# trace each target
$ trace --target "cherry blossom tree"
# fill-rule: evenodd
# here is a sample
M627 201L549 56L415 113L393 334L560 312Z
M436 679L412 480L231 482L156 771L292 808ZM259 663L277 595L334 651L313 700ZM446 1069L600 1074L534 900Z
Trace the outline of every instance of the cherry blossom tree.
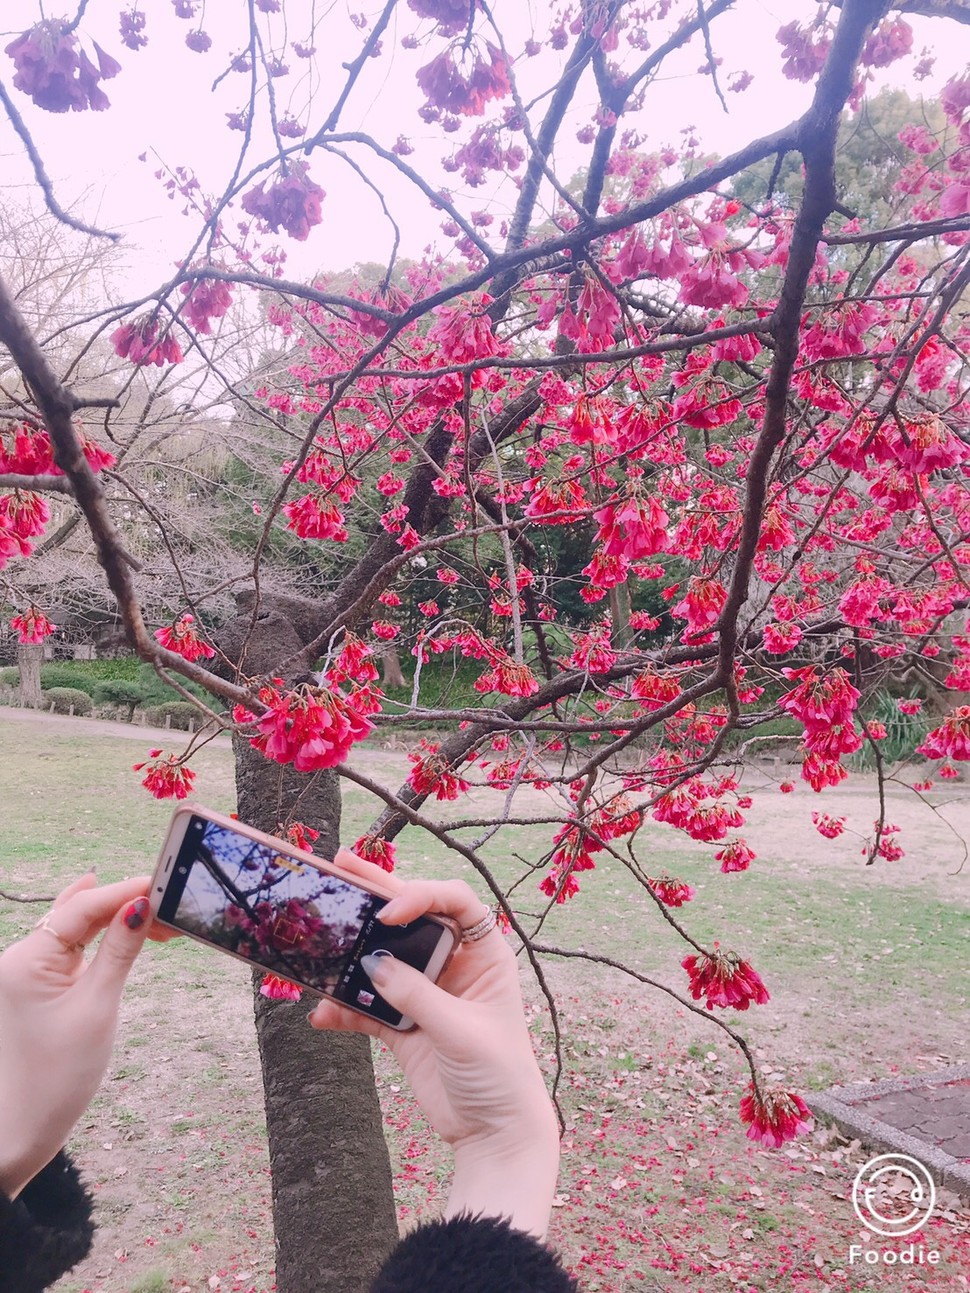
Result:
M229 181L216 188L185 167L159 168L158 181L186 211L185 253L175 274L149 291L100 301L72 335L107 338L122 366L120 390L150 369L175 375L197 359L232 424L261 430L277 471L253 481L251 550L231 622L215 613L203 583L185 578L170 623L146 622L139 572L104 497L115 405L99 394L96 429L85 385L25 321L12 292L0 287L0 338L24 383L1 424L0 561L27 559L47 523L45 493L58 490L83 517L132 647L178 690L191 680L210 694L209 722L233 730L241 816L269 830L317 829L329 855L339 835L338 776L369 790L384 807L355 849L391 868L400 832L427 831L479 871L556 1013L542 966L564 956L610 963L726 1028L718 1011L755 1009L771 991L730 936L706 948L691 933L689 884L650 868L641 828L654 821L711 846L711 865L730 874L758 863L742 832L751 801L741 773L761 726L787 716L798 727L800 778L817 794L846 777L845 759L868 746L878 771L872 822L859 862L887 865L906 848L884 810L884 730L868 703L892 679L904 713L920 707L923 670L955 692L969 690L966 291L970 273L970 77L949 79L925 120L901 127L892 197L870 219L836 183L840 138L887 67L926 79L934 63L915 31L962 32L966 10L939 0L843 0L778 30L775 68L754 73L723 53L744 6L587 0L554 10L534 28L512 7L471 0L393 0L342 25L293 0L250 0L237 26L208 30L196 0L174 0L174 16L126 9L117 29L95 27L104 5L82 3L73 19L40 17L5 47L13 77L0 96L52 214L96 238L102 231L62 208L36 142L43 113L109 111L113 80L151 56L159 28L185 20L184 63L205 58L217 91L238 95L225 121L235 148ZM281 1290L348 1288L390 1240L394 1216L366 1050L353 1039L328 1040L329 1094L307 1092L321 1043L280 1006L257 1008L273 1167ZM605 856L629 868L672 937L686 941L681 984L652 980L609 956L546 942L542 925L557 903L582 900ZM276 240L325 240L329 211L342 201L373 204L385 222L389 250L380 275L290 275ZM763 95L765 132L718 158L652 108L665 77L689 72L713 102ZM775 1146L806 1126L807 1110L797 1093L764 1085L741 1034L727 1027L750 1071L738 1097L749 1136ZM355 743L419 719L441 730L414 752L404 784L380 785L354 765ZM322 1122L357 1146L350 1184L319 1199L304 1162L334 1151L293 1134ZM970 754L970 706L937 715L920 752L944 779ZM219 358L220 327L237 304L273 332L269 349L233 372ZM384 135L343 125L386 64L405 91ZM482 851L526 825L543 829L548 846L510 882L491 873ZM189 749L153 751L140 770L151 793L180 798L195 787ZM476 666L476 706L427 705L427 678L463 660ZM296 593L274 584L269 556L282 533L304 546L311 575ZM383 696L374 659L389 644L413 664L409 704ZM421 261L397 262L402 211L426 216L430 249ZM805 109L791 121L769 119L776 75L806 86ZM502 793L456 820L435 810L485 787ZM28 640L48 632L42 603L16 609ZM332 1208L316 1248L294 1218ZM838 819L806 809L822 837L839 834ZM544 808L523 814L515 791L540 791Z

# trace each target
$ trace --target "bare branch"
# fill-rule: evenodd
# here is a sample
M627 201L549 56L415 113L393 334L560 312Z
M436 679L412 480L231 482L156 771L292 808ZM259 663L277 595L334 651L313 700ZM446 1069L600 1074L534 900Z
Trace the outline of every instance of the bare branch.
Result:
M51 181L25 122L9 95L4 84L0 81L0 100L14 129L21 141L33 168L36 181L44 196L47 208L60 222L77 231L114 242L120 241L122 235L91 226L66 212L57 201ZM76 21L80 19L85 4L82 5Z

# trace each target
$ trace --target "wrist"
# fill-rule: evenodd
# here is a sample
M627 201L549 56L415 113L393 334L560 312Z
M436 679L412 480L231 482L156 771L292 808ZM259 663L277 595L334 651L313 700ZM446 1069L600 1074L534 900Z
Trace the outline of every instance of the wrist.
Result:
M454 1175L444 1216L448 1218L463 1213L506 1218L514 1228L544 1239L547 1230L558 1176L560 1150L558 1129L551 1103L543 1110L537 1111L534 1117L511 1123L500 1129L456 1145Z
M10 1199L16 1198L37 1173L41 1171L63 1146L66 1134L62 1138L55 1119L47 1117L39 1122L33 1121L27 1112L33 1107L29 1096L25 1097L19 1084L4 1083L0 1073L0 1191Z

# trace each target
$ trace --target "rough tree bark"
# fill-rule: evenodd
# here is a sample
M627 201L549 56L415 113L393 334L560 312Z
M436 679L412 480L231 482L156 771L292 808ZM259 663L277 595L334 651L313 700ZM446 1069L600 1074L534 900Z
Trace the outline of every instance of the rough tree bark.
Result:
M18 645L19 687L19 703L21 707L40 708L42 700L40 671L44 656L43 644L26 643Z
M255 993L255 1018L264 1086L276 1243L276 1287L280 1293L357 1293L367 1288L381 1262L398 1238L391 1172L374 1079L369 1040L364 1037L314 1032L306 1022L306 1009L264 999ZM332 857L339 843L340 800L336 774L330 770L307 776L273 764L237 736L234 740L238 810L242 820L272 833L292 816L322 832L315 848L321 857ZM253 619L245 610L222 644L233 659L245 640L245 672L256 675L294 655L295 682L301 677L301 640L292 624L278 612Z

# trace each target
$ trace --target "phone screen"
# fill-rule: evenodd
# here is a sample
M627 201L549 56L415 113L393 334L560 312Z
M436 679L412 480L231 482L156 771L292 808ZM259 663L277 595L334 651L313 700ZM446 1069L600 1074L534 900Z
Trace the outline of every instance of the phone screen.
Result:
M157 914L163 921L278 975L352 1005L393 1026L400 1023L403 1016L382 998L359 965L361 956L383 950L423 971L445 932L441 925L422 917L403 926L384 926L375 918L387 901L344 879L325 873L293 856L192 813Z

